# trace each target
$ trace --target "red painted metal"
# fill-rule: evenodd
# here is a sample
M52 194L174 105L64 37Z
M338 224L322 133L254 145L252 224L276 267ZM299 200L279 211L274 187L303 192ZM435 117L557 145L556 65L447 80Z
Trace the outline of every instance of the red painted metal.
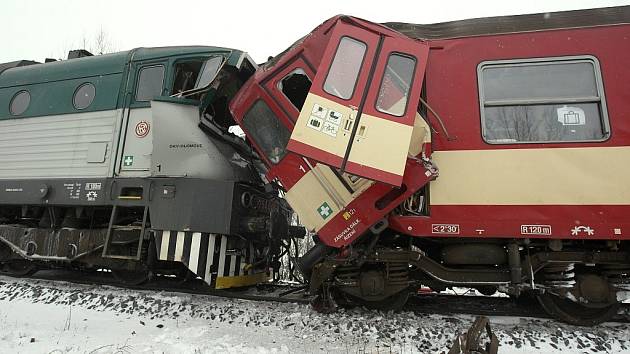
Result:
M627 68L630 58L630 24L582 28L562 29L495 35L484 35L460 38L426 41L431 47L426 68L425 91L427 101L440 116L454 139L449 141L437 127L428 150L436 151L592 147L630 146L630 72ZM490 145L482 140L477 77L477 67L480 62L491 60L567 56L591 55L596 57L600 63L612 135L606 142L594 142ZM621 205L431 205L430 216L389 216L390 227L401 233L419 237L542 238L630 240L630 202ZM279 102L282 94L272 90L274 81L293 68L317 68L331 35L331 30L338 21L349 21L355 25L381 31L384 27L353 18L335 17L325 22L286 52L272 65L262 68L242 89L230 106L231 111L239 124L247 109L258 99L265 99L282 122L291 130L299 112ZM319 237L326 244L337 247L350 244L363 232L390 213L392 209L434 177L418 162L408 159L403 183L405 191L382 209L375 208L375 202L391 191L394 187L381 183L376 183L348 206L347 211L353 210L351 219L345 221L340 213L320 230ZM288 190L309 170L304 158L290 151L285 158L276 165L267 162L269 168L268 177L278 179ZM434 128L439 126L436 116L430 113L427 118ZM623 165L629 161L618 161Z

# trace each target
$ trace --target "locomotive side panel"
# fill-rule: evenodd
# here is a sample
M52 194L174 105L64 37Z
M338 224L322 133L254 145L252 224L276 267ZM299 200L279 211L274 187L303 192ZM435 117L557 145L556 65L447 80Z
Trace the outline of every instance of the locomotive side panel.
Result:
M0 165L0 179L62 178L112 177L118 139L118 127L120 126L121 110L108 110L103 111L18 119L0 119Z

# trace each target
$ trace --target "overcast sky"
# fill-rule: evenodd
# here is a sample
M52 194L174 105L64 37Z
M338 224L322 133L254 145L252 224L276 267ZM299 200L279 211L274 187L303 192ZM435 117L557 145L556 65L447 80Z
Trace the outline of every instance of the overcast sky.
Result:
M456 1L451 0L429 1L368 0L258 1L241 0L237 1L163 1L111 0L107 1L85 0L58 0L52 1L2 0L0 4L0 63L23 59L42 61L47 57L64 59L68 50L93 46L94 39L102 29L116 51L139 47L198 44L230 47L248 51L257 62L265 61L268 55L275 55L328 18L341 13L359 17L376 22L392 21L418 23L431 23L479 17L533 13L624 5L630 5L630 0L528 0L522 1L494 0Z

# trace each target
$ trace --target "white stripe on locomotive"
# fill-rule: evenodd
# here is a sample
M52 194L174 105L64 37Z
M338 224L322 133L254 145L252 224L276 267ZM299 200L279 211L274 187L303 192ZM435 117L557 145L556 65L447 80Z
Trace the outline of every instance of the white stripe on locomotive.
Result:
M213 282L213 275L218 278L251 275L257 273L252 269L247 269L248 265L254 264L255 256L255 245L250 241L243 249L231 249L227 247L231 236L198 232L172 231L167 230L157 232L155 236L156 243L160 246L158 251L160 260L182 262L195 274L209 284ZM190 237L190 245L185 241ZM207 247L203 244L208 240Z
M217 275L218 277L222 277L224 276L225 264L226 257L227 237L223 235L221 237L220 247L219 262Z
M163 260L167 260L168 256L168 247L170 239L170 231L163 231L162 236L160 252L160 256L159 259Z
M177 233L176 248L175 247L174 261L182 262L183 260L182 258L184 250L185 232L181 231Z
M192 234L191 247L189 257L188 268L197 274L198 263L199 259L199 254L201 239L201 233L196 232Z

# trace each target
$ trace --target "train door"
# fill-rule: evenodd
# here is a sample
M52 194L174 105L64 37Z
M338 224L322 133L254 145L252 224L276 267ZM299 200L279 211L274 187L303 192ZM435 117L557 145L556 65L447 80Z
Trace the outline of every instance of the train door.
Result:
M337 168L344 172L395 185L401 185L408 151L428 53L428 45L405 37L341 21L336 24L291 137L288 146L289 150Z
M152 130L152 118L150 102L154 97L166 94L165 80L166 66L166 62L146 62L137 64L132 67L135 73L136 80L136 84L133 90L131 102L128 112L124 144L119 167L120 174L128 176L141 176L148 175L151 165L151 156L153 147Z

